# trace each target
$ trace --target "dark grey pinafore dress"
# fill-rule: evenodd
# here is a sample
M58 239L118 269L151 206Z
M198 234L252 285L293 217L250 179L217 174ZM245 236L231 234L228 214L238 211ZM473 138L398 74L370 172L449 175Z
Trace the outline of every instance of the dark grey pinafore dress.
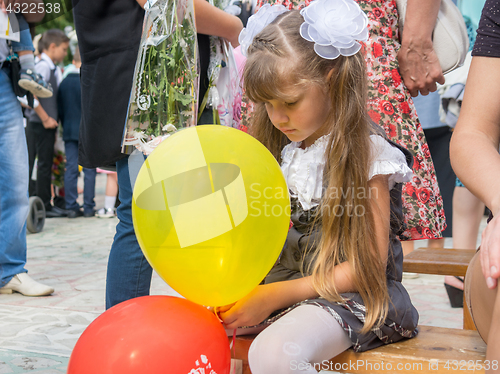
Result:
M267 324L273 322L297 306L305 304L313 304L326 310L335 318L348 334L353 344L353 349L357 352L368 350L383 345L399 341L406 338L411 338L417 335L418 313L412 304L409 295L401 283L402 275L403 252L398 236L404 231L401 194L402 184L398 182L390 192L391 202L391 216L388 266L386 272L390 298L388 315L385 321L380 327L372 329L369 333L363 334L359 332L363 326L366 310L362 299L358 293L346 293L341 295L347 300L344 304L330 302L322 298L307 300L275 313L263 323ZM271 283L299 278L303 276L302 269L306 269L312 256L309 255L319 241L319 230L310 230L313 220L314 212L309 211L305 212L296 197L291 199L292 211L291 218L293 225L290 229L279 260L266 277L263 283ZM390 142L403 152L411 169L412 157L408 151ZM313 248L305 254L307 245ZM306 266L302 268L303 260Z

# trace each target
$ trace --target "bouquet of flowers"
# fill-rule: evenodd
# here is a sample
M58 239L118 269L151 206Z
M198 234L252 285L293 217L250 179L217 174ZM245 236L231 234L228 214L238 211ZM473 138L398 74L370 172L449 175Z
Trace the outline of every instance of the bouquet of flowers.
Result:
M64 175L66 163L64 151L56 150L54 151L53 164L51 169L52 173L51 178L53 185L60 188L64 187Z
M197 42L193 4L192 0L159 0L146 12L142 37L135 69L133 85L130 99L122 148L123 153L131 153L135 148L146 154L151 153L158 144L172 133L181 128L196 125L198 104L197 99L198 85L197 56Z

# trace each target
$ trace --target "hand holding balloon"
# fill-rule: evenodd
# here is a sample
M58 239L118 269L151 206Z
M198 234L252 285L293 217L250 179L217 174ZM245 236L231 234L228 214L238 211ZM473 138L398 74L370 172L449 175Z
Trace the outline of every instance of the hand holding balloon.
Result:
M275 302L277 300L277 296L273 291L273 285L259 285L246 296L235 303L222 307L218 308L218 314L222 319L226 328L233 329L244 326L253 326L258 324L265 320L271 313L278 309Z
M219 314L225 323L225 327L230 329L242 326L252 326L258 324L268 317L273 312L293 305L304 300L318 298L319 294L312 285L311 276L306 276L301 278L260 285L247 295L234 304L225 307L221 307Z

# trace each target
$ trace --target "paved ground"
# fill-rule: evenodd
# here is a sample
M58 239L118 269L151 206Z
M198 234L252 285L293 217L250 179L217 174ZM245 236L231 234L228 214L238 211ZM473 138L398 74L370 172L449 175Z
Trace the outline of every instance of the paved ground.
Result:
M56 291L51 297L29 298L18 294L0 295L0 374L29 372L40 374L52 374L65 373L71 352L79 336L92 321L104 311L104 292L107 257L113 237L117 219L81 218L76 219L58 218L48 220L42 233L28 235L28 261L27 268L31 276L35 279L53 286ZM413 302L419 311L421 324L445 327L461 328L462 322L462 309L452 309L449 305L441 276L421 275L415 279L405 279L404 283L410 294ZM176 294L155 274L153 279L152 294ZM105 175L98 175L96 204L98 208L102 207L105 181ZM417 242L416 248L426 244ZM451 247L451 240L445 245Z

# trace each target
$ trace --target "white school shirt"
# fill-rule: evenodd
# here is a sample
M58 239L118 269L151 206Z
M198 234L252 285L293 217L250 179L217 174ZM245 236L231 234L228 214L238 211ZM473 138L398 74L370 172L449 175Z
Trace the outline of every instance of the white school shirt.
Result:
M62 72L60 68L53 63L49 56L44 53L43 52L40 56L40 60L42 60L47 63L41 63L39 61L36 65L36 72L41 75L43 79L47 82L48 82L50 78L50 74L53 69L56 68L56 72L55 73L58 87L62 80Z

